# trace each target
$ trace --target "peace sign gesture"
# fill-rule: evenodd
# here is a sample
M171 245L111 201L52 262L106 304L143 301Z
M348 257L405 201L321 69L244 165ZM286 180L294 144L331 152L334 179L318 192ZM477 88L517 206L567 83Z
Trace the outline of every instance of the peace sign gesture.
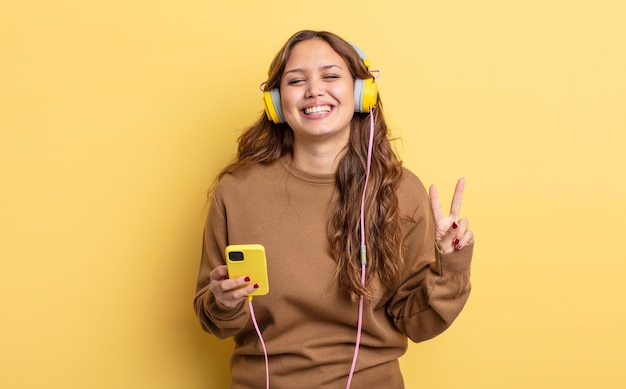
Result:
M446 217L442 211L437 191L435 186L431 185L429 191L431 206L434 218L436 231L436 243L440 251L445 254L458 250L474 242L474 234L468 228L468 219L459 219L465 180L462 178L458 180L453 197L449 216Z

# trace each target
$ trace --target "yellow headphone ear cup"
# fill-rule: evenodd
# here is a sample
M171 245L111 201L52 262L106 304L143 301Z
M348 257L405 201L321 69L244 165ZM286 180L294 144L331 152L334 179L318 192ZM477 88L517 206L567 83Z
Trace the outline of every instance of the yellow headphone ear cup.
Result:
M282 106L279 89L275 88L268 91L264 91L263 101L265 108L265 112L268 119L277 124L280 123L285 122L282 112Z
M374 78L369 78L364 80L363 95L362 107L364 112L370 112L370 109L376 106L378 95L377 86L375 82L374 83Z
M373 78L366 79L356 79L354 85L354 94L355 112L370 112L371 108L375 107L377 100L377 86L375 83Z

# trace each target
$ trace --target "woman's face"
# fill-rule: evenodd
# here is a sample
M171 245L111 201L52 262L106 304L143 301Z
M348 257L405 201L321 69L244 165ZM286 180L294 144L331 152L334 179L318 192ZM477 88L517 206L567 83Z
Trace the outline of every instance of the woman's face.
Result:
M354 113L354 82L348 66L341 56L334 51L330 45L323 40L316 38L300 42L294 46L286 63L285 69L281 79L280 89L283 113L286 121L293 130L296 142L333 142L342 147L348 143L350 131L350 123Z

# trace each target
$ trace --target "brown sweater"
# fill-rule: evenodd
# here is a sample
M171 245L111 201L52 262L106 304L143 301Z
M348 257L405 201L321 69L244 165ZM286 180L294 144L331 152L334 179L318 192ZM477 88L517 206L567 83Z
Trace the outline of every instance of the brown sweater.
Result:
M203 329L219 338L234 337L236 345L231 361L231 389L265 388L265 367L263 351L252 323L247 302L232 310L219 305L208 290L209 274L214 267L224 264L225 245L258 243L265 246L268 262L270 294L254 298L253 306L269 355L270 384L273 389L326 388L345 388L355 347L358 305L346 299L334 279L336 263L330 255L327 232L329 210L336 199L334 175L315 176L296 170L286 157L270 166L256 166L244 173L225 176L214 189L204 236L202 256L194 305ZM424 186L414 174L404 169L397 191L406 248L405 276L399 288L365 303L362 341L352 388L382 388L395 389L404 387L398 361L407 348L407 337L416 342L430 339L445 330L462 310L470 292L470 265L473 247L469 246L460 251L444 255L439 254L434 245L434 225L429 202Z

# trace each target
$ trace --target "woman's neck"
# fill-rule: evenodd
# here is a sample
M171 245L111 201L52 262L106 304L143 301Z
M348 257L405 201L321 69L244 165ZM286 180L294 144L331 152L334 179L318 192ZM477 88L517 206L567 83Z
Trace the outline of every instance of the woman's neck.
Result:
M306 173L319 174L332 174L336 172L340 158L345 153L345 146L329 145L300 145L296 142L293 153L293 163L296 168Z

